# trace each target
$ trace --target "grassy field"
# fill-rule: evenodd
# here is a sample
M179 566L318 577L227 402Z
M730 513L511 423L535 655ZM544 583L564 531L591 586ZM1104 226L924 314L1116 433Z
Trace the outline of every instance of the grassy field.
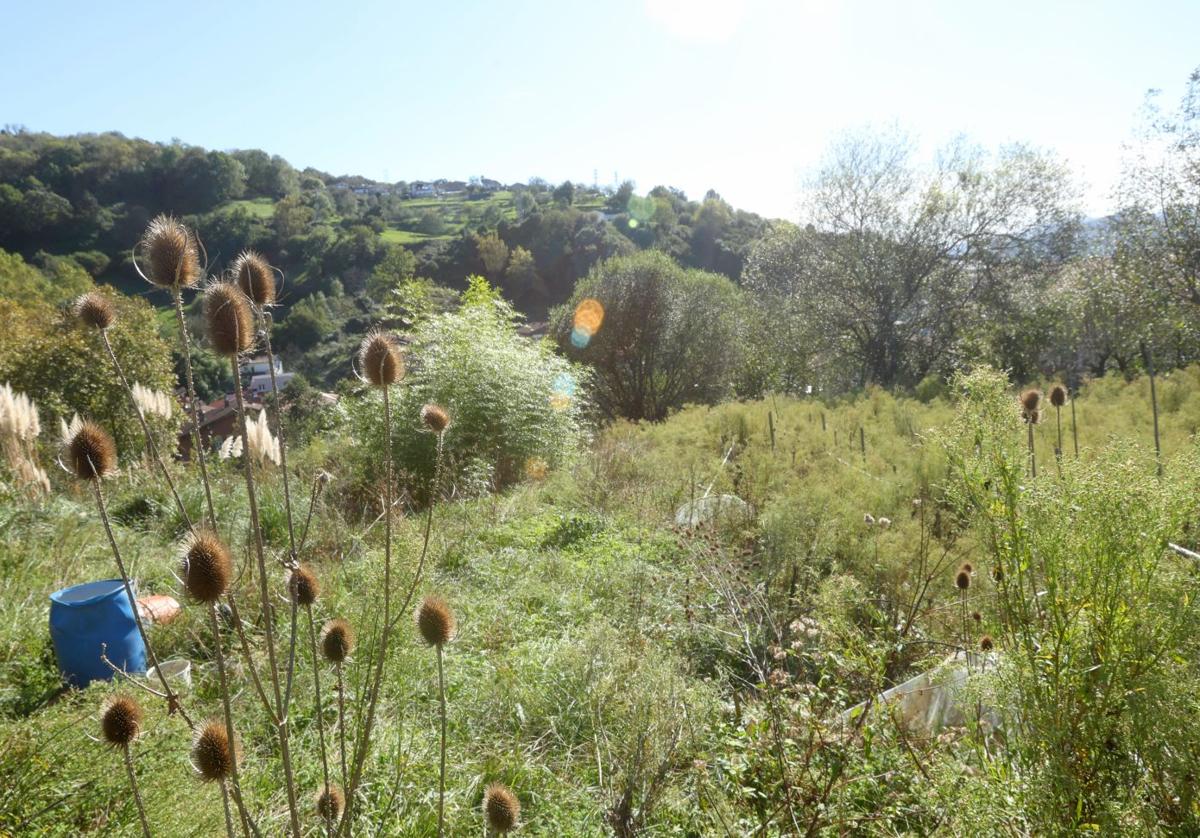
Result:
M1171 537L1196 548L1196 519L1181 528L1174 512L1138 517L1137 509L1197 509L1195 457L1200 408L1200 369L1159 379L1164 478L1157 480L1147 381L1095 381L1074 405L1081 457L1075 458L1069 407L1064 415L1065 455L1058 465L1055 414L1033 429L1040 481L1003 495L1004 456L1023 472L1024 428L968 425L961 403L916 401L875 392L834 404L786 398L686 409L663 424L609 426L572 465L495 494L435 506L427 583L457 611L459 633L446 650L448 721L447 834L480 835L483 786L501 779L519 795L527 835L1045 834L1041 799L1051 787L999 740L970 724L929 739L910 739L883 714L846 735L828 722L841 711L942 661L951 648L987 631L1020 658L1003 587L983 570L993 558L989 513L962 518L954 487L985 485L1000 506L1036 520L1038 496L1075 511L1074 531L1056 535L1077 556L1127 496L1146 499L1125 518L1146 533L1161 519ZM61 694L47 630L47 595L61 586L115 575L112 557L91 498L63 480L44 503L5 499L0 514L0 835L140 835L119 754L98 741L97 711L113 684ZM436 659L405 620L385 686L380 734L370 759L360 834L436 835L438 716ZM363 635L349 676L352 694L371 655L382 574L382 529L348 489L355 477L338 469L347 440L334 433L293 454L301 512L307 514L308 483L320 467L333 473L332 489L317 505L306 555L324 583L315 618L346 617ZM221 796L188 766L188 727L144 694L148 717L134 757L154 834L212 836L223 832ZM181 595L174 571L183 522L143 464L130 461L107 487L118 540L142 591ZM1172 784L1150 777L1132 783L1110 813L1088 808L1098 790L1081 785L1078 812L1062 815L1063 833L1116 828L1126 834L1184 834L1197 822L1194 802L1158 803L1153 793ZM251 688L234 699L244 739L243 787L264 834L282 834L288 820L275 741ZM211 637L197 608L188 605L177 622L152 629L160 657L192 660L195 680L185 702L200 717L220 713ZM311 665L302 631L291 724L308 830L324 835L309 802L321 776ZM214 465L221 534L247 557L245 485L232 465ZM675 525L676 509L704 494L736 494L751 507L694 529ZM278 469L263 475L262 519L268 548L279 556L288 544ZM407 579L419 554L426 511L413 508L398 524L399 574ZM919 568L940 561L927 598L917 595L912 646L897 638L897 609L923 582ZM968 598L953 589L954 567L967 559L980 568ZM187 507L198 515L203 499L194 475L176 465ZM1183 646L1170 652L1180 687L1197 682ZM257 616L250 579L237 588L245 616ZM977 695L982 702L1009 684L998 670ZM959 607L981 613L964 640ZM329 667L319 666L326 703L335 688ZM261 623L250 631L256 659L263 656ZM1049 541L1035 541L1042 560L1058 555ZM226 636L226 656L238 661L238 649ZM287 608L276 619L286 637ZM1100 660L1127 652L1110 646ZM1196 737L1179 733L1184 751ZM1054 597L1076 602L1064 587Z
M267 220L273 218L275 209L274 201L268 198L258 198L250 200L240 200L232 201L227 205L231 209L242 209L248 212L253 216L260 219Z

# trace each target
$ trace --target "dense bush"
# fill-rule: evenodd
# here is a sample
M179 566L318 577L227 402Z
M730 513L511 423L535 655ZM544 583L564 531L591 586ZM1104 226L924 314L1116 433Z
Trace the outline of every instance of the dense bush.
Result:
M434 316L420 323L412 334L406 356L415 359L402 386L393 395L393 442L399 469L426 479L432 475L436 451L436 436L424 430L419 417L422 405L433 402L445 407L453 419L446 436L448 485L462 490L509 483L530 471L561 464L585 437L587 376L546 347L519 336L509 306L495 299L469 302L456 312ZM381 478L383 440L379 394L374 392L346 400L343 408L348 430L361 443L361 475L370 481Z
M610 416L657 420L687 403L713 403L729 393L742 357L743 302L735 286L726 277L697 270L685 270L663 253L645 252L600 263L577 287L569 303L554 313L552 330L559 345L567 354L594 367L596 402Z

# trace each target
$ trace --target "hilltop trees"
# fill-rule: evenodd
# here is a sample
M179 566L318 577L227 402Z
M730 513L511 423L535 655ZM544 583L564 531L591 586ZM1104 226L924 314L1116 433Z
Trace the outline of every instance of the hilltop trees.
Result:
M736 287L724 276L683 268L666 255L651 251L603 261L578 285L568 304L555 312L552 328L556 341L569 357L588 363L594 368L594 396L601 409L611 416L657 420L686 403L715 402L729 392L740 361L742 346L741 301Z
M963 329L986 300L1003 298L1008 286L1069 256L1075 217L1063 198L1069 193L1064 169L1052 160L1022 147L1006 148L993 160L961 141L942 151L931 168L914 164L911 144L901 136L853 135L836 147L811 184L808 205L809 224L803 228L778 228L755 247L743 283L762 296L803 301L797 309L802 331L818 357L822 379L835 386L912 385L947 361Z

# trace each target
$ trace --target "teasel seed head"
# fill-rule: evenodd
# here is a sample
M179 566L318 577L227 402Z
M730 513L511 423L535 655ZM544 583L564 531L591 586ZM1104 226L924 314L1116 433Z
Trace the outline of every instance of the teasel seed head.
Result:
M1036 424L1040 419L1040 408L1042 396L1042 392L1034 388L1030 388L1022 393L1019 398L1023 417L1027 423Z
M307 607L315 603L320 593L320 585L316 576L309 567L302 565L291 571L288 580L288 589L291 600L297 605Z
M967 571L960 569L955 578L955 585L961 592L969 589L971 582L971 576Z
M318 815L324 820L332 822L339 818L344 808L344 794L339 786L332 784L327 786L316 794L315 802Z
M211 719L198 728L194 736L191 752L192 765L201 778L206 781L219 781L231 776L236 761L240 759L236 743L230 743L224 721Z
M960 570L966 571L969 575L974 573L974 568L972 563L968 561L963 561L960 566Z
M982 621L982 617L981 613L977 611L973 611L971 614L971 617L974 622L979 623Z
M209 604L215 603L227 592L233 576L233 560L229 551L216 535L201 529L189 537L185 543L180 565L180 569L185 589L190 597L199 602Z
M191 231L177 220L167 215L160 215L151 221L138 246L146 260L146 278L157 286L177 290L194 285L200 279L201 271L197 238Z
M416 615L416 622L421 636L429 646L441 646L450 641L454 635L456 626L454 615L449 606L442 598L434 595L427 595L418 608Z
M421 420L428 429L435 433L440 434L446 430L451 423L451 418L444 408L436 404L429 403L423 406L420 414Z
M393 384L402 378L405 373L404 361L399 349L398 341L391 335L378 330L367 335L360 346L358 362L362 375L374 386L383 387Z
M227 282L218 282L211 285L205 293L204 311L209 341L213 351L220 355L233 356L252 348L254 336L253 317L248 298L234 284Z
M115 472L117 468L117 450L112 437L99 425L90 421L83 421L66 445L66 465L79 480L101 479Z
M111 745L119 747L127 746L135 740L140 732L143 715L141 707L133 698L126 695L114 695L104 703L101 719L101 729L104 740Z
M101 330L109 328L115 320L116 314L115 306L109 297L98 291L90 291L77 298L73 306L74 315L82 324Z
M1057 408L1063 407L1068 402L1068 392L1065 386L1057 384L1050 390L1049 399L1052 405Z
M994 647L994 639L989 635L984 634L980 639L979 644L981 651L986 652L990 652Z
M273 269L260 254L252 250L244 250L234 261L230 269L237 285L247 298L260 308L264 308L273 304L276 299L276 279Z
M520 814L520 801L506 786L498 782L493 782L486 787L482 805L484 817L490 830L499 833L507 833L516 827Z
M322 655L331 663L342 663L352 654L355 643L355 636L351 626L345 619L334 619L327 622L322 629L321 642Z
M1003 581L1004 577L1004 572L1001 566L998 565L993 568L992 573L992 577L994 581L998 583Z

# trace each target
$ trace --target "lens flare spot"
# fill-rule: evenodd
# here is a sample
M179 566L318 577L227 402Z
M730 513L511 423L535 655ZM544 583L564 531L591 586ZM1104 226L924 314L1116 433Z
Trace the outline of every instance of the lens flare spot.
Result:
M552 388L555 393L565 395L569 397L574 396L576 389L576 383L574 378L570 373L562 372L555 379L553 383Z
M635 218L631 217L628 221L628 226L633 229L636 229L639 225L639 221Z
M560 412L568 410L571 404L571 397L557 393L550 396L549 402L553 409Z
M602 324L604 316L604 308L599 301L592 298L586 298L579 303L575 310L573 324L576 331L582 332L590 338L598 332Z
M525 462L525 473L527 478L534 481L541 481L546 478L548 471L548 465L542 458L532 457Z
M572 331L570 340L573 346L579 349L584 349L589 343L592 336L576 327Z
M646 223L653 219L657 206L654 198L632 195L627 204L627 210L630 217L631 227L634 220L640 223Z

